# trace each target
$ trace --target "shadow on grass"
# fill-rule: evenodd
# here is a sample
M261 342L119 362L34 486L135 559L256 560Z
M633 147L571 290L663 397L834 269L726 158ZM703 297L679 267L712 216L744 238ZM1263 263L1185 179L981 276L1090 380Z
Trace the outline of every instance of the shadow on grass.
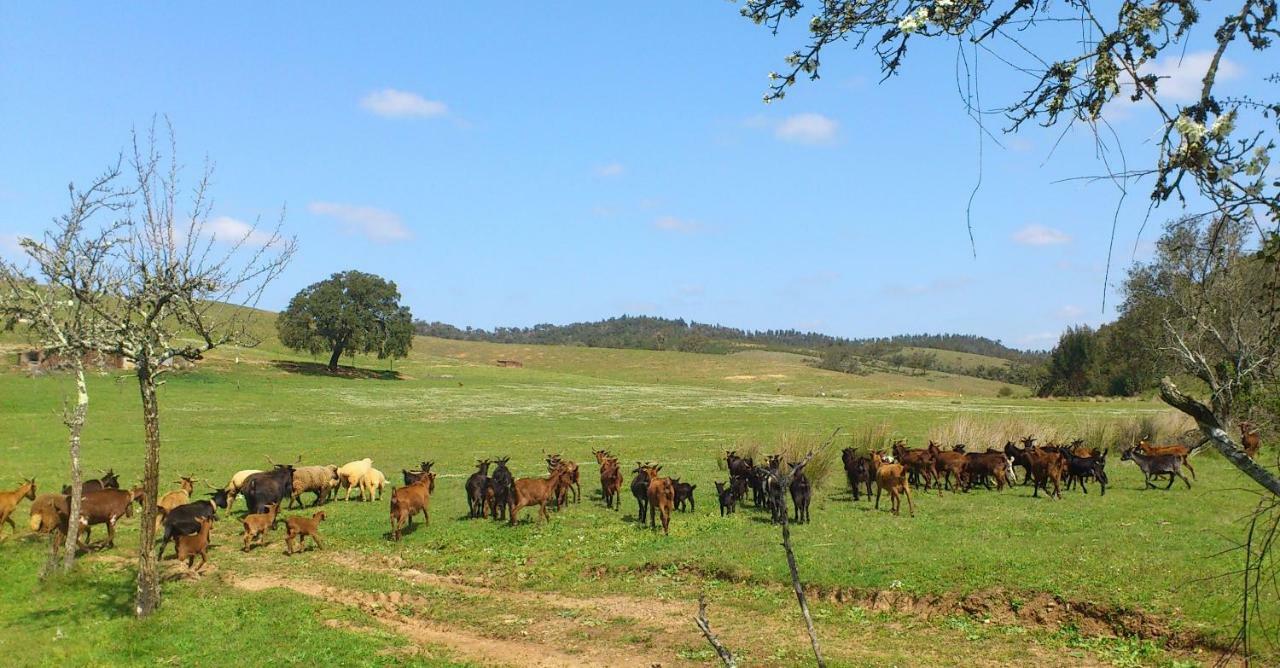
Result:
M310 376L321 376L363 380L402 380L403 378L398 371L368 369L345 366L339 366L336 371L330 371L325 364L310 362L303 362L284 360L273 360L269 363L277 369L287 372Z

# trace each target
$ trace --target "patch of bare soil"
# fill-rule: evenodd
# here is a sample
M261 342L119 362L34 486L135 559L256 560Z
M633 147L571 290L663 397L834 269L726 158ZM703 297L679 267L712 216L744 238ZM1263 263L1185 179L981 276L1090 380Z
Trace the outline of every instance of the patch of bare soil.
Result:
M488 665L534 666L541 667L576 666L655 665L654 657L637 654L615 645L599 648L590 646L573 648L575 652L563 651L549 643L486 636L414 614L430 615L439 603L420 596L398 592L371 592L343 589L314 582L267 575L230 578L232 585L247 591L259 591L271 588L285 588L300 594L338 604L357 607L394 631L418 643L444 647L460 657ZM547 626L563 625L554 619L539 619L539 634L547 632Z

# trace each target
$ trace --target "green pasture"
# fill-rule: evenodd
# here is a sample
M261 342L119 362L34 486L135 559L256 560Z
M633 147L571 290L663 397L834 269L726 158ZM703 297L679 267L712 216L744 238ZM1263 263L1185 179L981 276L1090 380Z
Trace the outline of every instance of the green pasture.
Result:
M375 561L397 557L421 571L477 579L513 590L580 596L631 595L644 591L671 601L692 601L702 589L722 607L795 619L776 528L750 508L721 519L712 482L725 476L717 460L738 438L771 438L785 431L819 435L884 423L917 446L931 427L962 415L984 421L1011 418L1063 428L1161 410L1158 404L1139 402L1066 402L995 398L1001 383L944 374L851 376L813 369L799 355L759 352L720 355L483 344L418 338L412 358L394 364L360 359L365 371L334 378L275 348L222 352L193 371L173 374L161 390L162 486L189 472L221 486L236 469L267 468L267 460L340 464L367 456L397 484L401 469L431 459L440 474L429 525L390 543L386 503L330 503L323 531L326 550L285 558L281 533L267 549L238 553L238 521L219 521L211 561L225 574L267 573L332 581L349 578L329 555ZM833 476L815 497L811 524L793 529L802 575L816 587L937 593L999 589L1029 596L1038 592L1151 612L1216 643L1232 637L1238 612L1238 581L1221 575L1240 567L1236 545L1255 498L1240 475L1215 455L1200 455L1194 462L1199 478L1192 490L1143 491L1139 472L1113 449L1108 494L1067 492L1063 501L1030 498L1030 488L956 495L916 492L916 518L898 517L851 500L840 476ZM163 613L140 624L128 618L137 527L122 525L115 550L91 556L76 574L41 584L34 578L45 549L42 541L12 536L0 543L0 576L7 582L0 606L0 651L21 665L83 663L100 657L106 665L179 662L203 666L242 648L258 648L290 665L325 660L342 665L410 661L437 664L460 660L445 650L405 653L405 638L363 621L350 609L277 590L248 592L219 585L215 578L169 584ZM913 632L959 645L981 642L983 656L1016 658L1028 644L1052 651L1063 663L1166 664L1186 658L1132 640L1096 641L1062 632L974 629L969 618L924 624L907 619L877 625L850 606L819 602L820 631L833 637L836 663L917 663L896 638ZM5 464L0 487L32 474L47 492L66 481L65 432L57 415L70 388L67 377L0 373L0 442ZM477 458L510 455L516 476L546 474L542 453L556 452L582 463L583 500L540 525L528 510L516 528L467 518L462 485ZM601 507L592 449L607 448L625 462L656 460L669 474L697 484L697 511L674 514L669 538L634 522L635 504L624 485L622 513ZM140 476L143 448L136 381L120 374L93 376L83 456L90 471L113 466L130 485ZM619 635L620 641L658 650L673 663L706 661L705 648L687 638L671 646L658 635ZM779 646L743 648L758 663L805 661L801 637L789 634ZM513 632L481 615L453 609L438 613L488 637ZM885 636L886 653L873 660L856 649L861 634ZM964 654L934 650L937 663L963 662ZM520 359L524 368L497 368L497 358ZM25 534L26 502L15 516ZM367 574L367 587L393 586Z

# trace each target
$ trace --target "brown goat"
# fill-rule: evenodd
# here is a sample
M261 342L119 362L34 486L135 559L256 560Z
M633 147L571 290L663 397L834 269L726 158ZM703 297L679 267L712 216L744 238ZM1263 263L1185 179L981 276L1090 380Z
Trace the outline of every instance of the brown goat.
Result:
M25 480L17 489L10 491L0 492L0 532L6 522L16 533L17 527L12 518L13 513L23 498L34 501L36 497L36 487L35 478Z
M549 519L546 508L547 501L552 500L566 472L565 468L557 466L552 470L547 478L523 478L514 481L514 497L511 504L509 524L513 527L516 523L518 514L521 509L535 505L539 505L539 513L541 520L545 522Z
M617 459L610 456L604 451L599 451L595 453L600 466L600 473L602 496L607 508L620 509L620 492L622 481L619 463Z
M243 518L242 523L244 530L242 552L248 552L253 544L265 545L265 533L275 525L280 503L267 504L265 512L247 515Z
M1160 456L1165 455L1174 456L1180 458L1182 465L1186 467L1192 474L1192 479L1196 479L1196 474L1194 469L1190 464L1189 459L1192 449L1184 445L1153 445L1148 442L1147 438L1140 439L1136 447L1138 451L1149 456Z
M212 523L212 519L208 517L198 517L199 531L195 534L177 536L177 558L179 562L186 560L188 571L198 574L205 566L207 562L207 550L209 543L209 536ZM201 562L199 567L192 568L196 556L200 556Z
M661 466L650 466L642 467L648 478L647 496L650 524L651 528L656 528L656 519L660 516L664 535L669 535L669 526L670 518L674 505L674 486L670 478L659 478L658 476Z
M924 489L928 490L933 482L935 469L933 458L928 450L914 450L907 447L904 439L893 443L892 451L898 462L907 470L909 479L921 481Z
M547 461L549 473L555 466L564 469L565 473L561 478L555 494L557 508L568 502L567 498L568 492L573 491L573 502L580 502L580 472L577 463L570 460L563 459L558 453L548 456Z
M90 492L82 495L80 524L83 530L79 541L83 547L89 542L92 526L99 524L106 524L108 528L108 538L104 545L106 547L114 547L115 526L120 517L132 517L132 506L134 502L142 503L143 491L141 485L132 490L104 489Z
M873 451L871 455L872 467L875 471L877 486L875 507L878 509L881 491L887 489L891 498L891 510L894 515L899 515L901 501L900 496L905 495L908 503L910 516L914 517L914 507L910 493L906 470L902 464L886 460L882 451Z
M935 442L929 440L928 451L932 456L934 468L934 476L938 483L937 488L941 497L945 485L955 493L959 493L964 474L967 458L965 454L961 452L941 450Z
M310 518L298 516L286 518L285 522L287 531L286 539L287 547L285 554L291 556L294 552L294 541L298 540L298 552L305 548L305 537L310 537L313 541L316 549L323 549L318 537L319 526L320 522L326 519L325 513L321 511L313 514Z
M182 477L177 481L180 485L180 489L169 492L160 497L157 503L156 528L160 528L166 515L175 508L190 502L190 496L194 490L194 478L189 475Z
M1242 448L1246 455L1252 459L1256 459L1261 447L1261 440L1259 431L1250 422L1242 421L1239 425L1241 437Z
M1042 448L1032 446L1026 449L1027 454L1030 465L1030 474L1033 480L1033 497L1038 497L1038 493L1042 487L1051 498L1061 499L1061 481L1066 469L1066 459L1058 452L1047 451ZM1051 481L1054 489L1050 493L1048 485Z
M30 513L29 528L32 532L46 534L57 532L62 533L66 532L69 519L69 496L56 493L38 494L30 506Z
M394 490L391 495L390 506L390 518L392 539L397 541L401 539L402 530L406 525L412 527L413 518L418 512L422 512L424 519L424 526L429 526L429 508L431 491L437 474L428 471L413 483Z

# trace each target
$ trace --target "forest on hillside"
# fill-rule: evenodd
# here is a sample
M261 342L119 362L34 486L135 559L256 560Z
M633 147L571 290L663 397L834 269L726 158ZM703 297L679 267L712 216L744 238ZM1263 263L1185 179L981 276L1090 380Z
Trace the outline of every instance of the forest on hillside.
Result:
M563 345L726 354L747 349L759 349L798 353L816 358L815 365L825 369L858 374L880 370L906 372L943 371L1030 386L1037 384L1045 353L1020 351L988 338L964 334L912 334L856 339L790 329L750 330L661 317L625 315L602 320L561 325L541 324L530 327L462 328L439 322L416 322L417 334L449 339L514 344ZM938 354L908 348L968 353L1006 360L1006 364L993 359L991 364L962 364L945 361Z

